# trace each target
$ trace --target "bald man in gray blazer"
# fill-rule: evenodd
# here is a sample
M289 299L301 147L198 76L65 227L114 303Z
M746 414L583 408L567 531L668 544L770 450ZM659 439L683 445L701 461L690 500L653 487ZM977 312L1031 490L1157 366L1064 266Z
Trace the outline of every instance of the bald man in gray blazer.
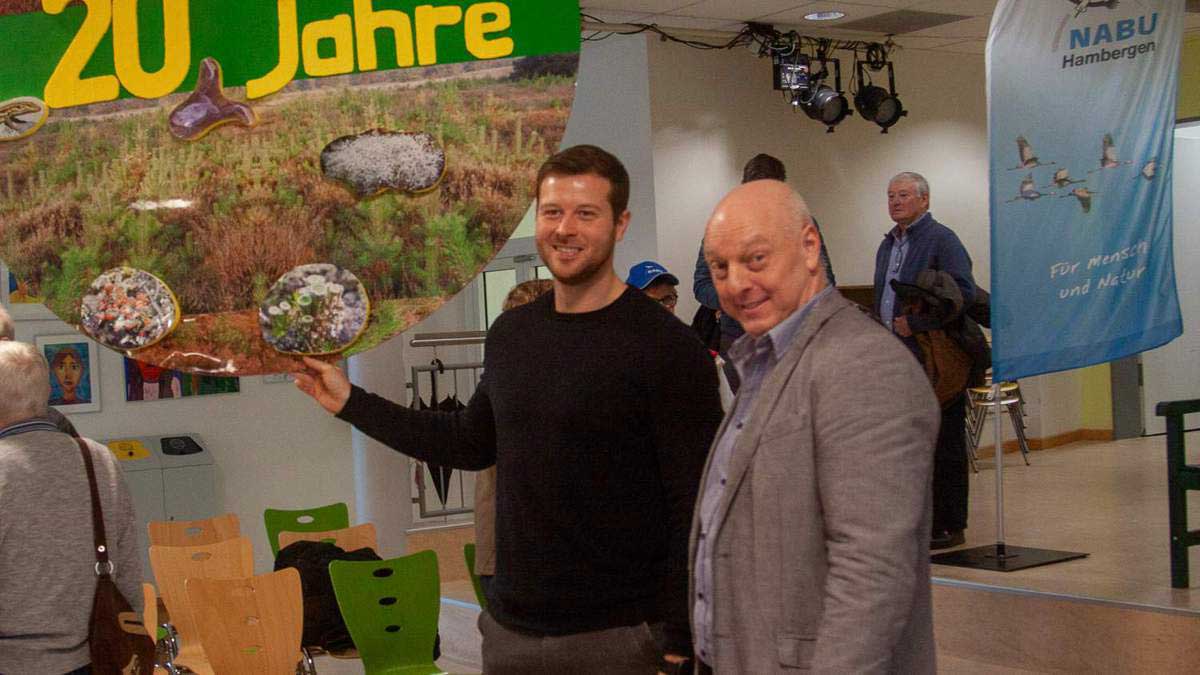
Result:
M935 661L929 574L930 478L940 412L923 369L899 341L826 284L820 261L820 239L803 200L780 181L757 181L737 187L717 207L705 233L705 251L724 310L740 321L748 333L729 351L743 378L741 389L714 442L702 482L691 537L693 629L700 672L763 674L801 669L835 673L934 673Z

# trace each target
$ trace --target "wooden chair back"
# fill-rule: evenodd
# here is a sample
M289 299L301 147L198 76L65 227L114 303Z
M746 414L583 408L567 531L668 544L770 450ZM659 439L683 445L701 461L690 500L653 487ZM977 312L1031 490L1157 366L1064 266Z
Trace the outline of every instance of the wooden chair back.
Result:
M152 521L148 523L149 545L176 546L191 546L216 543L240 536L240 526L237 514L230 513L210 518L188 521Z
M216 579L245 578L253 575L254 565L251 543L247 537L237 537L226 541L196 546L150 546L149 552L156 583L171 621L179 636L181 651L176 663L197 670L192 664L204 659L203 651L199 649L200 640L197 623L187 601L185 582L189 579Z
M142 583L142 590L144 604L143 607L143 625L150 636L157 642L158 622L158 618L157 595L152 584L146 583Z
M280 550L297 541L322 541L332 543L347 551L352 551L366 547L378 552L376 529L372 523L365 523L351 527L317 532L304 532L282 531L278 533Z
M185 585L190 611L197 621L201 643L216 673L233 675L293 675L301 658L301 641L303 626L303 604L299 572L293 568L286 568L276 572L239 579L189 578Z

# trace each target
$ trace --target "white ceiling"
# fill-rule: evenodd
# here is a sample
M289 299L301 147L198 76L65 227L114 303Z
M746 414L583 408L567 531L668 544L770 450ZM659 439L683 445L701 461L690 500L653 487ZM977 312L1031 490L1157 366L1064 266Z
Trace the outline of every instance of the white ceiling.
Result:
M960 15L971 18L894 37L895 41L906 48L935 50L944 52L982 54L991 17L997 0L649 0L581 0L583 11L607 22L626 23L655 23L664 28L735 32L747 21L764 22L789 29L795 28L806 35L838 37L871 37L870 34L847 32L836 28L841 24L900 9ZM807 13L836 10L847 14L843 19L811 23L803 18ZM1185 31L1192 34L1200 33L1200 13L1188 13Z

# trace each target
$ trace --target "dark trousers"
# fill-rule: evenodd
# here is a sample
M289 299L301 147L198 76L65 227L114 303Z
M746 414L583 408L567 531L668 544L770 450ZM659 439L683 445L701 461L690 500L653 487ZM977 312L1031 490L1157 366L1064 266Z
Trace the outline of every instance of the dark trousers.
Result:
M483 672L489 675L542 675L548 673L569 673L576 675L655 675L660 649L649 626L642 624L561 636L543 636L514 631L497 623L487 611L480 613L478 624L482 637Z
M933 511L932 529L934 533L966 529L968 514L969 476L969 462L966 454L964 430L965 426L966 396L962 394L943 410L933 465L932 491Z

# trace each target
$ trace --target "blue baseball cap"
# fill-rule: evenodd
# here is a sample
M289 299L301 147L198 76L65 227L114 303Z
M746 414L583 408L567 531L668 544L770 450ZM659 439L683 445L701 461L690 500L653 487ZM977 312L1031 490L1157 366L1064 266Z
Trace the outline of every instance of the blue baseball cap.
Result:
M631 267L626 283L639 289L643 290L660 277L674 286L679 284L678 278L668 272L665 267L654 261L648 260L637 263Z

